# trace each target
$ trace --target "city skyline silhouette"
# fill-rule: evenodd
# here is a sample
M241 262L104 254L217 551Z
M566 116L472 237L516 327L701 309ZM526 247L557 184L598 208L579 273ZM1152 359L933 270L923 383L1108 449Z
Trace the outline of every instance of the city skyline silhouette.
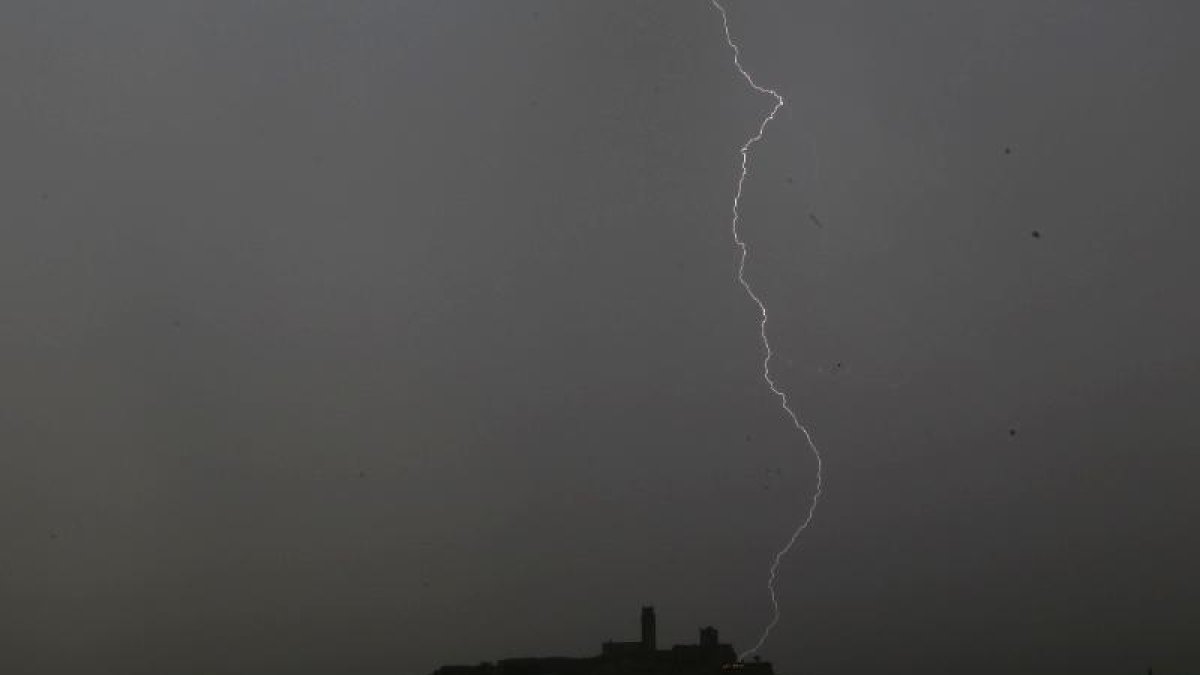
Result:
M721 642L718 630L710 625L698 629L698 642L691 644L678 644L666 649L659 649L657 638L657 617L653 606L642 606L640 617L640 639L633 641L604 640L599 655L574 657L552 656L510 657L472 665L444 665L434 671L433 675L717 675L775 675L772 664L756 656L748 662L741 660L731 644Z

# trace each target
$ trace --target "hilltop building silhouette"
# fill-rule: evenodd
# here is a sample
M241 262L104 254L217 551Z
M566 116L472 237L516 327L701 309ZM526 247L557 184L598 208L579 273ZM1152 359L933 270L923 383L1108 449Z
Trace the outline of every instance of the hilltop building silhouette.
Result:
M668 649L658 649L656 617L653 606L643 606L641 612L641 640L624 642L606 641L602 643L600 655L589 657L547 657L511 658L469 666L446 665L436 670L433 675L622 675L635 673L639 675L774 675L772 664L764 661L740 662L731 644L720 642L717 629L709 625L699 630L699 644L676 645Z

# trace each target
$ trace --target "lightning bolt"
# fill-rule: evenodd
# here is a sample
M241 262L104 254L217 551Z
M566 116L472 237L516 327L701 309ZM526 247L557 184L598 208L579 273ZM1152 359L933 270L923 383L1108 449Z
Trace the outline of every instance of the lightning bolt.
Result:
M769 113L761 120L756 133L747 139L740 149L741 168L732 205L731 233L740 255L736 279L760 311L760 336L764 351L762 375L771 392L779 399L781 407L794 426L802 435L808 448L817 460L816 488L804 518L792 532L786 543L775 555L769 570L767 586L773 612L772 619L764 629L755 645L738 656L741 661L759 650L781 618L781 612L775 587L781 561L791 550L812 521L817 504L822 494L823 476L823 463L821 454L813 440L810 432L789 404L787 394L777 386L771 374L770 365L773 355L766 329L768 320L767 307L744 277L749 248L739 233L740 210L739 205L748 171L750 148L762 139L768 125L784 105L784 98L773 89L759 85L741 64L739 47L732 37L725 8L716 0L710 0L714 8L720 13L726 41L732 51L734 65L752 89L759 93L774 97L775 103Z

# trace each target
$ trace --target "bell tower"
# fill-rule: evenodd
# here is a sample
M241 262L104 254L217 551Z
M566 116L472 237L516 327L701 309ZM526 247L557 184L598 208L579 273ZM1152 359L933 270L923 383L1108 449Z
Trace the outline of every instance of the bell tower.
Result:
M644 651L652 651L656 650L656 619L654 610L652 606L643 606L641 612L641 646Z

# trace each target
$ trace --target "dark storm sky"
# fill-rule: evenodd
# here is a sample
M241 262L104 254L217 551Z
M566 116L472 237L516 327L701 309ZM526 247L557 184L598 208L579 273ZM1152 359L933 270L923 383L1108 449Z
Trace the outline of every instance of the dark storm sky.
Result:
M736 285L728 219L739 146L771 103L739 80L708 2L237 2L0 2L0 577L0 671L26 674L425 673L440 664L535 654L592 655L602 639L633 639L640 604L658 606L661 642L694 641L694 627L712 622L738 647L750 646L769 616L765 568L808 502L815 466L760 380L755 309ZM845 2L730 2L730 20L748 68L789 100L756 152L742 207L750 278L770 308L776 373L826 454L827 496L779 583L785 616L763 652L781 672L1068 673L1180 672L1200 668L1200 563L1196 388L1200 373L1197 171L1200 63L1195 3L1080 0Z

